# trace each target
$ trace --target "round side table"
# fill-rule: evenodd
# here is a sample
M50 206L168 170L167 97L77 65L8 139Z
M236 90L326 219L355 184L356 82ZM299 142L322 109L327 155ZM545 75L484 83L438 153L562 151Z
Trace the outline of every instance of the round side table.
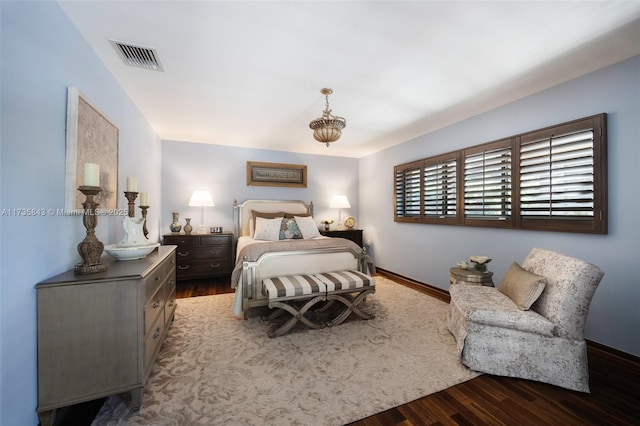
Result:
M492 279L493 273L489 271L485 272L482 272L471 269L464 269L457 267L452 267L450 270L450 284L462 284L473 285L494 286Z

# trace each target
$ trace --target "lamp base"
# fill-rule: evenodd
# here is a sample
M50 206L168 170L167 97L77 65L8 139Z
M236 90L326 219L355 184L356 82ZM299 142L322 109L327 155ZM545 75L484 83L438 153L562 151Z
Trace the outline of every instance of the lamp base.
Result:
M209 233L207 229L206 225L202 224L200 226L199 224L198 234L207 234Z

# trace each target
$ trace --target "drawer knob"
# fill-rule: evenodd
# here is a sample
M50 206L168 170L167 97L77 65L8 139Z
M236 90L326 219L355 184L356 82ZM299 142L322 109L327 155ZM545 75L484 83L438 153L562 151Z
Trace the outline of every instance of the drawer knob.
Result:
M158 338L160 335L160 327L157 327L156 331L153 336L153 338L154 340Z
M160 305L160 303L159 299L157 300L156 301L152 306L153 309L157 309Z

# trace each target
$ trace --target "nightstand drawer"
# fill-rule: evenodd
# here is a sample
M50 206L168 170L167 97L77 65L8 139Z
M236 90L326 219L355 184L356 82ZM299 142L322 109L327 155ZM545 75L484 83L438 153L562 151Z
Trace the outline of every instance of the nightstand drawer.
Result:
M178 261L204 259L211 259L215 257L225 257L228 251L227 246L224 245L220 246L213 246L201 247L196 250L187 248L179 250L177 254Z
M218 259L197 260L191 261L183 261L185 262L178 261L177 274L178 279L188 276L196 276L223 273L229 271L229 262L225 259L218 258Z
M200 245L203 246L219 245L224 246L228 246L231 235L216 235L200 236Z
M185 235L184 236L164 236L164 245L178 245L179 248L186 247L197 247L200 245L198 237L193 237Z

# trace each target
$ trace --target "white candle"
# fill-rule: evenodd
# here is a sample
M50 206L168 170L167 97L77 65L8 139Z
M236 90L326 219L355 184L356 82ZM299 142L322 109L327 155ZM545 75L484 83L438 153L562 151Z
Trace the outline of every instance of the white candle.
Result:
M127 192L137 192L137 178L133 177L127 177Z
M83 186L92 186L99 187L100 168L98 164L90 163L84 163L84 167Z
M140 205L143 206L149 206L149 196L148 192L141 192L140 195Z

